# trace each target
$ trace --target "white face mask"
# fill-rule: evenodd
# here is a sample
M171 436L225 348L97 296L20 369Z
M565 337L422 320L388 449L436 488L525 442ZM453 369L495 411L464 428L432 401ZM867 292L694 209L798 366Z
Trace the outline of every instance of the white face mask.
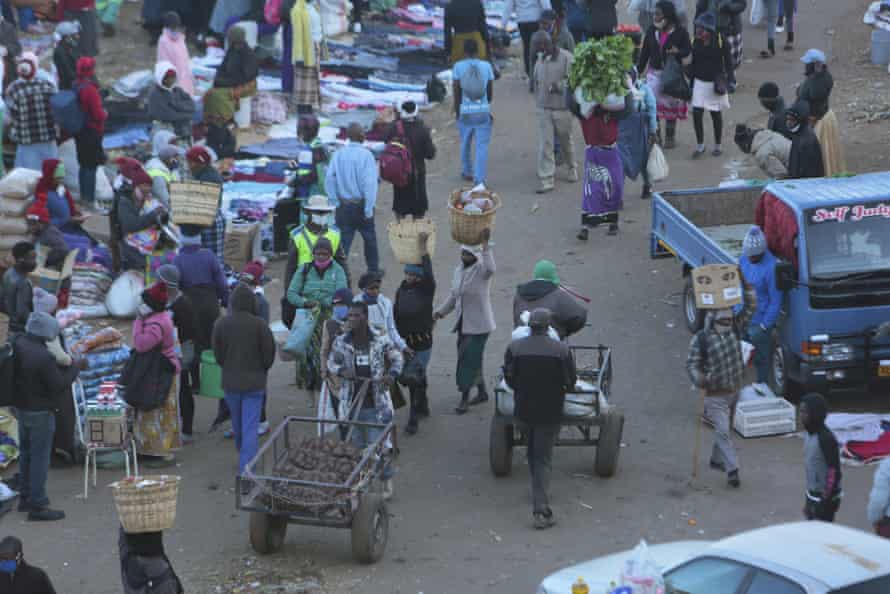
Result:
M311 214L310 217L311 222L317 225L322 226L327 226L329 221L329 214Z
M789 131L792 133L797 133L801 126L801 124L796 124L796 125L789 127Z

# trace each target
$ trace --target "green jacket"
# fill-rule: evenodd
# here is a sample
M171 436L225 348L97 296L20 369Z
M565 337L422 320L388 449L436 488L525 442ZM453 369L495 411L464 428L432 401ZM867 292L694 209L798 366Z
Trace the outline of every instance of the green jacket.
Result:
M287 293L287 300L296 307L303 307L306 301L315 301L324 308L330 308L336 290L347 287L346 276L344 270L336 261L332 261L330 267L320 274L316 267L310 262L295 271L291 280Z

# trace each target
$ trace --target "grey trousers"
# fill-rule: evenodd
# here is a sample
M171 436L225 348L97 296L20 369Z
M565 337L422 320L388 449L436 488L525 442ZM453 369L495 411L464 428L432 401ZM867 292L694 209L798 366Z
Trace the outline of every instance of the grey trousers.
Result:
M729 396L706 396L704 409L705 415L714 425L714 444L712 449L711 460L723 464L728 473L738 469L738 461L736 451L732 442L730 433L731 429L730 424L731 414L737 400L737 395Z
M560 430L560 425L526 425L525 429L528 437L527 457L532 484L533 513L545 513L549 508L549 501L548 494L552 468L552 451Z

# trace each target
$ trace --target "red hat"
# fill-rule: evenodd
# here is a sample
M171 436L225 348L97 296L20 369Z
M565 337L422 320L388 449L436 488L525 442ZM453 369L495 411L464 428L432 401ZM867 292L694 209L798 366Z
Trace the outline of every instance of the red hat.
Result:
M116 161L121 175L131 181L133 185L152 185L151 177L147 173L141 164L138 160L128 157L121 157Z
M264 267L262 263L258 261L252 261L245 265L242 271L242 276L250 276L253 283L259 284L263 278L264 272Z
M36 220L48 224L50 221L50 217L47 206L43 203L35 202L26 210L26 218L29 220Z
M83 56L78 59L76 63L76 72L79 78L92 78L95 74L96 61L93 57Z
M144 290L141 295L143 302L156 312L160 312L166 309L168 298L168 289L166 284L162 282L156 282Z
M186 160L204 165L209 165L212 160L210 154L205 147L196 145L191 147L186 154Z

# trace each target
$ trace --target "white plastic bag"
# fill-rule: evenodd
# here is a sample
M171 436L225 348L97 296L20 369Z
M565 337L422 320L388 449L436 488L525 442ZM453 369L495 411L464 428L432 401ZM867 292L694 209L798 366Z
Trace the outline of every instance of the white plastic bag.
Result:
M668 178L670 172L669 165L660 146L655 143L651 148L647 165L647 170L650 182L651 183L662 181Z
M665 594L665 585L663 577L659 568L649 553L645 540L640 542L626 561L621 576L621 585L631 589L632 594Z
M750 24L753 26L758 26L762 24L765 18L764 11L763 0L753 0L751 5L750 16Z
M328 389L328 385L326 381L322 381L322 386L318 400L317 413L317 418L326 421L336 420L337 418ZM318 423L318 436L321 437L330 432L335 430L338 426L336 423Z
M75 200L80 200L79 175L79 164L76 153L76 147L74 139L70 139L59 145L59 158L64 165L65 169L64 183L66 187L71 193Z
M21 200L33 195L34 191L42 173L38 171L22 168L16 168L11 172L0 180L0 196L10 199Z
M106 296L105 304L110 315L116 318L135 318L141 301L141 294L144 289L144 281L141 273L131 270L123 273L113 282Z

